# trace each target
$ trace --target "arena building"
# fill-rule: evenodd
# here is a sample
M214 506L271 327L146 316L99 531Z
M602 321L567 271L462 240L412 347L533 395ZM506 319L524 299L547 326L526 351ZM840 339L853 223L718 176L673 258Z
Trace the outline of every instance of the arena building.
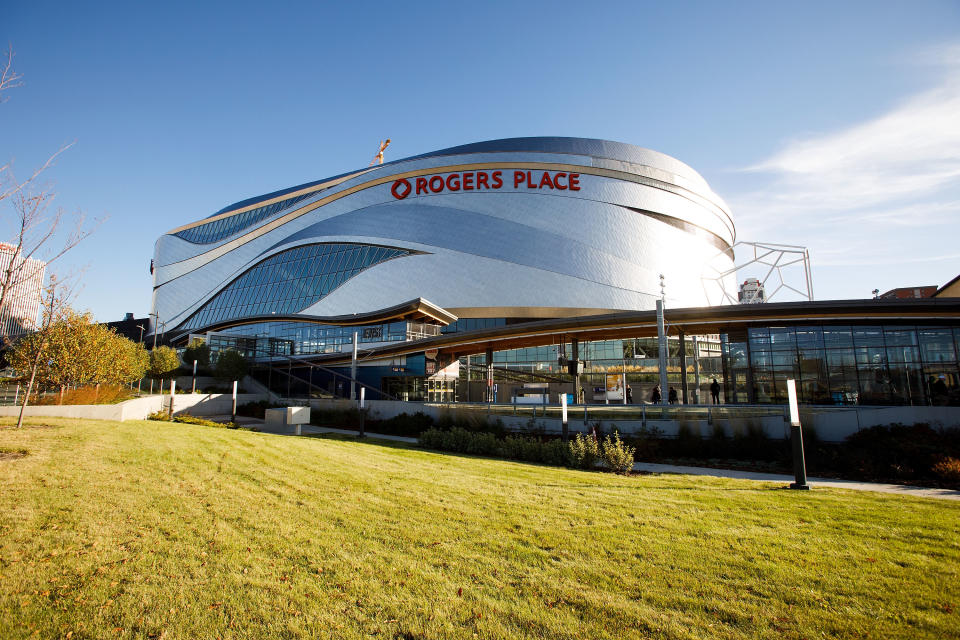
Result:
M671 382L683 387L682 402L698 402L705 394L687 393L688 357L703 376L720 379L724 402L781 403L785 376L800 379L801 399L809 403L922 404L954 396L958 381L956 304L947 302L911 310L843 305L823 307L812 316L793 307L765 304L744 319L706 322L737 287L733 252L737 234L728 208L696 171L665 154L621 143L580 138L515 138L468 144L371 167L235 203L209 217L175 228L157 240L154 257L153 315L165 340L182 347L194 336L207 340L212 352L234 347L262 365L268 385L346 395L350 376L391 397L434 400L515 400L525 385L556 391L572 382L578 401L608 401L607 378L615 370L625 374L636 401L644 400L655 382L656 344L649 315L662 296L668 309L681 309L686 325L671 324ZM343 365L357 348L362 352L357 375ZM927 366L923 340L937 343Z

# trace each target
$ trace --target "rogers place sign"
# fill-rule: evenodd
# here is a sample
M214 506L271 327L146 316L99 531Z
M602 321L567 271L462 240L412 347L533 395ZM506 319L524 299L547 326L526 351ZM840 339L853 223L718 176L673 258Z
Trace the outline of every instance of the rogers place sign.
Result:
M391 194L397 199L402 200L412 194L416 195L463 191L499 190L504 186L503 171L497 170L489 172L483 171L459 172L442 175L423 176L415 178L413 184L409 179L402 178L395 181L391 188ZM580 173L540 171L519 171L513 171L512 181L514 189L541 189L580 191Z

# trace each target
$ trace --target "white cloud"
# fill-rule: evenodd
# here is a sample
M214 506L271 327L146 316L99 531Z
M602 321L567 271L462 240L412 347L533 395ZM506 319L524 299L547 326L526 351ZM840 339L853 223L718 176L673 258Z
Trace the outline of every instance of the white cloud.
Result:
M771 156L745 169L750 172L770 174L771 179L763 188L736 199L742 207L747 220L772 213L843 212L911 203L935 197L943 190L960 185L960 43L951 43L924 51L913 59L938 65L943 71L938 86L909 98L888 112L843 130L793 140ZM891 216L885 221L897 225L897 220Z
M960 270L960 253L956 248L957 227L960 222L960 43L953 43L898 59L900 63L936 65L936 77L931 88L906 98L893 108L837 131L800 137L787 142L770 156L742 170L750 174L754 187L727 196L737 225L739 239L789 243L808 247L816 276L815 291L833 297L862 297L876 285L883 289L947 281Z
M802 209L814 206L820 209L857 209L906 197L925 196L960 179L960 78L952 78L943 86L915 97L889 113L844 131L792 142L779 152L747 170L773 173L776 177L773 185L761 195L778 210Z

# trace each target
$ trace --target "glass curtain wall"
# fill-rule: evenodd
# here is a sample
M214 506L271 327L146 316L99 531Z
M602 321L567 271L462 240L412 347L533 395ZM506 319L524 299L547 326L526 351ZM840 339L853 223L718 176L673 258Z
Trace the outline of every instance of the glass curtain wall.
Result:
M958 382L958 345L960 341L960 328L889 325L855 326L804 325L752 328L740 333L731 332L721 335L726 397L734 403L783 404L787 403L786 380L790 378L797 380L799 400L803 403L829 405L897 405L960 404L960 386Z

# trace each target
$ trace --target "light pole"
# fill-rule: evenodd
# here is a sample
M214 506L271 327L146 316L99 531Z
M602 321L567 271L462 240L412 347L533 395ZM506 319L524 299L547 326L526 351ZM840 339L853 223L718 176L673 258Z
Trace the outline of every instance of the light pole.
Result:
M668 357L664 306L665 302L665 279L663 274L660 274L660 278L661 298L656 302L658 338L658 354L659 376L661 396L660 404L664 405L668 404L668 389L667 366Z
M154 328L153 350L155 350L157 346L157 337L160 326L164 326L165 328L165 323L160 322L159 318L159 314L155 312L155 313L148 314L148 317L156 317L156 322ZM150 394L152 395L153 385L153 379L151 376ZM162 392L162 384L161 386L161 394ZM142 333L141 338L142 340Z
M162 324L159 319L159 314L155 312L148 315L148 317L156 317L156 322L154 326L154 332L153 349L155 349L157 345L157 336L160 325Z
M136 325L135 327L140 329L140 336L139 343L142 344L143 342L143 336L145 329L144 325ZM139 397L141 389L142 378L138 380L138 385L137 392Z

